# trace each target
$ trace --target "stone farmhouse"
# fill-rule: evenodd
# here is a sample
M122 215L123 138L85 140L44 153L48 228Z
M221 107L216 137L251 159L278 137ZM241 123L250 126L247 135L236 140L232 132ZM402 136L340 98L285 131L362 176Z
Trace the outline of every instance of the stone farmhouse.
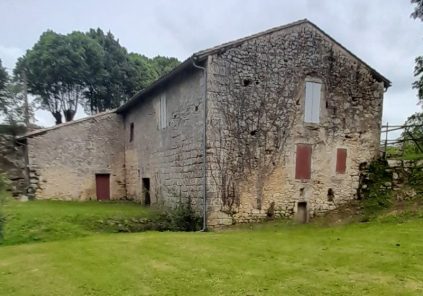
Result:
M18 140L26 147L29 182L28 192L38 199L91 200L136 200L146 205L155 204L173 206L178 203L191 202L211 227L239 222L257 221L264 218L276 216L297 217L305 222L310 217L327 211L357 197L361 167L378 156L384 91L390 86L390 81L376 71L308 20L302 20L195 53L172 71L138 93L118 109L26 134Z

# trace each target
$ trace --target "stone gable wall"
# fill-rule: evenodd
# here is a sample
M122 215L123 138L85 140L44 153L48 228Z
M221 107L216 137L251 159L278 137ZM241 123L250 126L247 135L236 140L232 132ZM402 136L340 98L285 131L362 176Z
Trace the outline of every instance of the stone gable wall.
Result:
M150 193L151 203L169 206L173 206L180 202L187 202L189 197L197 210L201 210L202 166L203 108L204 84L203 73L199 70L180 73L169 85L161 88L155 93L144 98L138 105L133 107L125 116L125 149L127 190L128 198L144 202L144 193L142 187L142 178L150 178ZM160 102L162 94L166 96L166 119L167 125L165 129L160 128ZM134 137L131 143L130 138L130 124L134 123Z
M87 200L96 199L96 193L95 174L110 174L110 199L120 199L126 197L124 161L123 126L122 117L115 113L105 113L83 120L67 124L58 128L49 130L44 133L27 138L30 181L29 194L34 195L38 199Z
M296 27L255 38L209 57L208 64L208 95L209 103L208 126L208 174L209 224L215 226L237 222L255 221L274 216L292 217L296 214L298 202L307 202L307 212L312 216L326 211L356 197L359 181L359 167L361 163L368 162L378 156L384 85L376 81L366 67L310 25L305 24ZM322 82L320 124L304 124L305 84L306 80ZM295 180L296 144L312 144L311 180ZM337 148L347 148L347 166L345 174L338 174L335 169Z

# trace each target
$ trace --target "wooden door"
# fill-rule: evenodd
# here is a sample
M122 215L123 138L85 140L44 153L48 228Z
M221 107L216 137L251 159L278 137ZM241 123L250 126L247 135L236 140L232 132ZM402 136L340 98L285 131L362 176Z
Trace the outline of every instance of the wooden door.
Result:
M110 200L110 175L108 174L96 174L96 190L97 200Z

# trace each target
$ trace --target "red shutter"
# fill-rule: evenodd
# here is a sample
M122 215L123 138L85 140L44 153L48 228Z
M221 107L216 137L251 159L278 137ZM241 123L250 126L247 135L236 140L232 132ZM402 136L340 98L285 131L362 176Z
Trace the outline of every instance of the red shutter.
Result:
M311 178L311 160L312 146L309 144L297 144L296 153L296 166L295 177L296 179L307 180Z
M346 165L347 153L347 149L342 148L338 148L337 151L336 169L336 173L343 174L346 172Z

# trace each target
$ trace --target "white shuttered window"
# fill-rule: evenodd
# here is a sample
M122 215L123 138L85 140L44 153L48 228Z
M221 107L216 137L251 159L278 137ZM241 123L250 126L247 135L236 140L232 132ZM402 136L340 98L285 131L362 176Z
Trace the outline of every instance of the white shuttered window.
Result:
M304 121L310 123L319 123L320 111L321 86L321 84L320 83L312 82L306 82L305 99L305 112Z
M161 129L165 129L167 124L166 117L166 95L164 94L162 94L160 98L160 127Z

